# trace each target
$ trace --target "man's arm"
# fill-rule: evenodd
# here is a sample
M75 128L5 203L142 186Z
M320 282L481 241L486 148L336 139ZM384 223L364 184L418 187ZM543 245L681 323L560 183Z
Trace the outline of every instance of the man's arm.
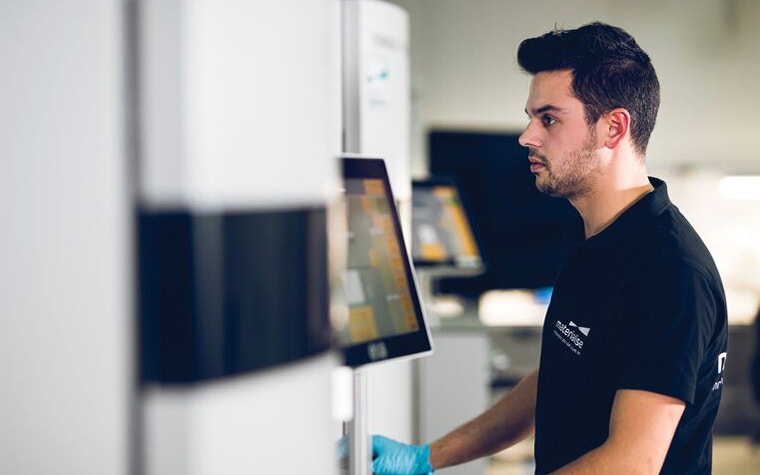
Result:
M613 405L610 421L609 436L605 443L571 463L552 473L552 475L576 475L613 474L617 475L636 474L659 474L678 423L685 408L685 403L679 399L646 391L636 390L618 390Z
M459 427L430 445L430 463L434 469L460 464L494 453L518 442L532 433L534 429L538 373L537 369L526 376L511 390L493 406L481 415Z

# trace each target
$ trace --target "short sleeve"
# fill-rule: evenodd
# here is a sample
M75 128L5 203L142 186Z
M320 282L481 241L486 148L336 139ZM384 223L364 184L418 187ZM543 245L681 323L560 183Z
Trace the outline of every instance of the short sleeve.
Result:
M673 265L670 269L661 269L643 276L623 293L616 346L619 350L616 368L617 389L631 389L644 390L678 398L689 404L694 402L700 368L716 320L716 302L708 283L699 272L686 266Z

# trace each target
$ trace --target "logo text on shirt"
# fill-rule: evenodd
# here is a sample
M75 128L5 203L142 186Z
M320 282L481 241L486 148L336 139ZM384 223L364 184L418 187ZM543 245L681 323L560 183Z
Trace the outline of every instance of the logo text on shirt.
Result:
M585 342L583 338L589 335L591 328L580 326L571 320L567 325L558 320L555 323L554 333L574 354L581 355Z
M723 378L722 374L725 370L727 354L728 353L724 352L718 355L718 374L721 375L719 380L714 383L712 390L715 391L719 389L723 386Z

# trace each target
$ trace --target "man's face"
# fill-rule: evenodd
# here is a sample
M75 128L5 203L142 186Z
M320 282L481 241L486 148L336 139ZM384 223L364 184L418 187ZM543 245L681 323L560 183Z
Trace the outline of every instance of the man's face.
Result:
M567 198L571 200L587 194L592 189L593 179L599 168L599 159L596 154L597 140L595 129L586 123L583 104L572 94L572 73L567 71L537 73L532 79L529 96L526 107L529 122L519 139L520 144L529 149L530 168L536 179L536 185L539 190L552 196Z

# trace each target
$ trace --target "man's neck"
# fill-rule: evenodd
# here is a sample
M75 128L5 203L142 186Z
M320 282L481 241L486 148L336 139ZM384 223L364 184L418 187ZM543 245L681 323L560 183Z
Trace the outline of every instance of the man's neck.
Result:
M587 239L603 231L631 206L654 189L649 181L645 170L642 174L637 174L636 178L625 180L614 180L597 187L591 192L581 197L571 200L571 204L578 210L584 222L584 232Z

